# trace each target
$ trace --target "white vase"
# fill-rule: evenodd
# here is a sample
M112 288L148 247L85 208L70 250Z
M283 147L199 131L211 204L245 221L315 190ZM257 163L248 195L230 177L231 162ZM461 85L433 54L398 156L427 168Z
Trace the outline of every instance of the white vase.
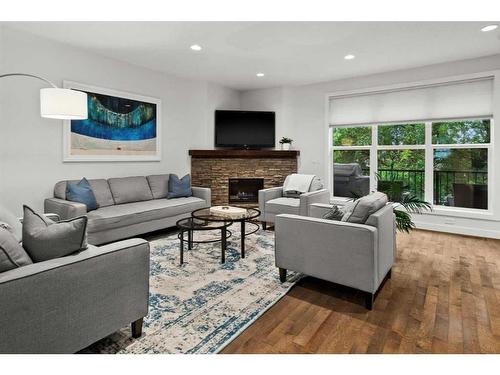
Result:
M286 150L286 151L290 150L290 148L291 144L289 143L283 143L282 145L281 143L282 149L282 150Z

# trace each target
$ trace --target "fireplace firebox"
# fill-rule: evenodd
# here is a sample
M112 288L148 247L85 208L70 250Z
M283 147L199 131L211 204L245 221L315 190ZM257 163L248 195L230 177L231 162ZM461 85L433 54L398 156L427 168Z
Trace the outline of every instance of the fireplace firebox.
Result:
M264 188L264 178L229 178L229 203L258 203L258 191Z

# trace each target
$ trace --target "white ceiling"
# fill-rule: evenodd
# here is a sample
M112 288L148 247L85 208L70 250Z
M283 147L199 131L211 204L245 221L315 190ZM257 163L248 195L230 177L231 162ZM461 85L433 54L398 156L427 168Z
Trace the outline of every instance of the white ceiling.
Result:
M6 25L110 57L155 70L193 79L207 80L238 89L246 89L305 84L477 57L500 53L500 29L487 33L481 32L479 28L493 22L13 22ZM200 52L193 52L188 47L193 44L200 44L204 49ZM354 54L356 58L347 62L343 57L347 54ZM256 78L256 72L264 72L266 77Z

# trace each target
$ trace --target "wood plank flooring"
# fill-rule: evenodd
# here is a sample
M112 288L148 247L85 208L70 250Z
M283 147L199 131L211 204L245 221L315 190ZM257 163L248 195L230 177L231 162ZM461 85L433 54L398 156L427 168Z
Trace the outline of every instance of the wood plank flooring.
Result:
M415 231L410 234L398 234L398 257L390 279L386 281L378 295L372 311L366 311L362 294L351 289L308 277L303 280L227 347L222 353L500 353L500 241L487 239L424 231Z

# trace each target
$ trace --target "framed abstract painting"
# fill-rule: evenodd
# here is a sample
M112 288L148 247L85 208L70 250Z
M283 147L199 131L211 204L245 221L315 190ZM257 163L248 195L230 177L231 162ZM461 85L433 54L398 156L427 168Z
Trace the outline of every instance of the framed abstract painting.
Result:
M88 99L88 118L84 120L65 120L63 138L64 162L115 161L161 161L161 103L160 99L129 93L96 87L69 81L63 81L63 87L86 92Z

